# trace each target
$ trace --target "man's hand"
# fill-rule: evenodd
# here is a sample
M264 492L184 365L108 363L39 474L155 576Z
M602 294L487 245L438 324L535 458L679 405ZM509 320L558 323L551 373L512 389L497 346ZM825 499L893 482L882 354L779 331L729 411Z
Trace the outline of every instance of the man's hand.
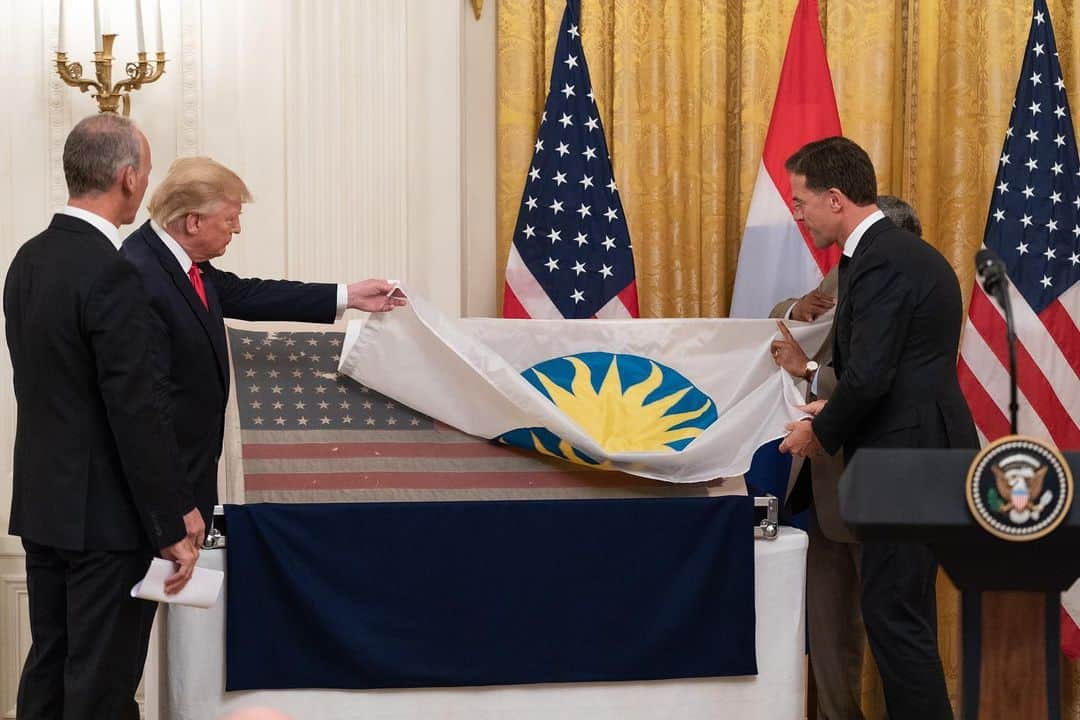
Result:
M396 286L383 279L370 279L350 284L347 286L348 303L347 307L368 312L385 312L406 304L405 298L399 297L390 297Z
M836 302L836 298L815 289L800 298L791 309L790 317L795 320L807 322L811 322L834 306Z
M823 399L819 399L804 405L798 406L799 410L806 413L812 417L816 417L821 411L824 408L827 401Z
M194 508L183 516L183 518L188 539L194 548L201 548L205 537L205 524L198 508Z
M803 457L811 457L825 454L824 450L813 431L811 420L802 420L797 422L789 423L784 428L790 432L779 446L780 452L787 453Z
M808 361L808 357L799 344L794 338L783 321L777 320L777 326L784 339L772 341L770 351L775 363L797 379L811 379L806 376L806 369Z
M160 555L164 559L173 561L177 566L176 572L166 578L164 586L166 594L171 595L176 593L183 589L192 576L198 556L198 549L192 545L189 539L186 537L176 543L161 550Z

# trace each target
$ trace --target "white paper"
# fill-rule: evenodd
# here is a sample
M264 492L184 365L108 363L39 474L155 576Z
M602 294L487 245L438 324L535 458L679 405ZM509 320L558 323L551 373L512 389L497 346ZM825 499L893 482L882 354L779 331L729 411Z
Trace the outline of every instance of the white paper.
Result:
M222 571L199 567L195 567L192 577L180 592L167 596L164 588L165 580L175 572L176 563L160 558L154 558L144 578L132 587L130 596L142 599L166 603L186 605L203 608L210 608L215 604L220 594L224 576Z

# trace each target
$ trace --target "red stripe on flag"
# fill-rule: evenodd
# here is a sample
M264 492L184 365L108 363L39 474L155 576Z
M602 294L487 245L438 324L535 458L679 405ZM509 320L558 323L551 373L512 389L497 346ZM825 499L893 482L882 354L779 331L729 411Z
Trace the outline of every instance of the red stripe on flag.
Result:
M629 283L617 296L632 317L636 318L639 317L639 308L636 280Z
M530 319L531 315L526 310L515 294L509 282L504 282L504 300L502 317L513 319Z
M465 434L455 428L436 419L432 419L434 430L443 432L454 433L464 436L466 436Z
M961 388L972 414L975 423L986 438L992 440L1001 437L1010 433L1010 424L1008 419L989 395L961 356L958 362L957 373Z
M1039 366L1022 343L1017 341L1017 385L1051 434L1053 441L1061 448L1080 447L1080 430L1073 421ZM1003 366L1008 367L1008 348L1003 319L993 306L985 293L976 289L972 297L969 319Z
M795 12L763 151L763 163L779 193L789 208L793 210L790 183L784 164L793 153L808 142L842 134L832 81L820 27L817 0L800 0ZM817 249L803 224L799 223L799 228L808 249L824 276L839 261L840 250L835 244L824 250Z
M1066 656L1072 659L1080 659L1080 628L1077 623L1063 606L1061 609L1061 647Z
M615 488L642 488L659 486L662 482L615 472L581 470L576 471L524 472L351 472L329 473L245 473L245 489L251 491L286 490L400 489L444 489L448 490L565 488L580 489L584 487Z
M375 442L363 443L354 442L346 443L325 442L321 443L284 443L280 444L248 443L243 444L243 459L290 459L301 458L324 459L372 457L426 457L473 458L517 456L518 452L508 447L482 441L460 443Z
M1040 315L1040 319L1050 335L1063 354L1076 375L1080 380L1080 330L1059 298L1049 305Z

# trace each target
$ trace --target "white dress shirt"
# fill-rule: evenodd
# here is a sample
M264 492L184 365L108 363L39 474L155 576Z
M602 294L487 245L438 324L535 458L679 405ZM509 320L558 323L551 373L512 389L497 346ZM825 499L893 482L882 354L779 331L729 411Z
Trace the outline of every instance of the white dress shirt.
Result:
M856 226L845 242L842 253L849 258L853 257L856 248L867 230L875 223L885 217L884 213L880 209L869 215ZM819 371L815 371L812 378L810 388L811 393L817 396L818 392L818 377Z
M875 223L880 220L885 218L884 214L881 210L877 210L869 215L855 227L846 240L842 251L845 256L851 258L866 231Z
M856 248L867 230L875 223L885 217L884 213L880 209L869 215L857 225L845 241L844 247L842 253L849 258L853 256ZM819 371L815 371L811 377L810 388L810 392L816 396L818 393L818 375ZM792 311L794 307L794 302L787 310L785 314L785 319L790 319Z
M150 223L151 228L157 235L166 247L176 259L185 275L189 274L193 262L186 252L172 237L172 236L153 220Z
M112 244L119 251L122 243L118 229L112 222L92 212L79 208L67 205L57 211L58 214L62 214L77 218L90 224L102 233Z

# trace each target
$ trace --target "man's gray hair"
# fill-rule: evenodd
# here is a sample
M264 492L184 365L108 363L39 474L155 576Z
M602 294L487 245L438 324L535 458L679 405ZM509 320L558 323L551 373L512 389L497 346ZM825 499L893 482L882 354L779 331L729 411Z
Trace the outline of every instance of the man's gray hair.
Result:
M112 113L103 113L84 118L72 130L66 139L63 155L63 167L70 197L79 197L98 192L108 191L113 185L121 169L129 165L139 169L141 161L141 149L137 128L131 120Z
M905 201L895 196L889 195L878 195L876 203L878 207L895 225L922 238L922 229L921 224L913 208Z

